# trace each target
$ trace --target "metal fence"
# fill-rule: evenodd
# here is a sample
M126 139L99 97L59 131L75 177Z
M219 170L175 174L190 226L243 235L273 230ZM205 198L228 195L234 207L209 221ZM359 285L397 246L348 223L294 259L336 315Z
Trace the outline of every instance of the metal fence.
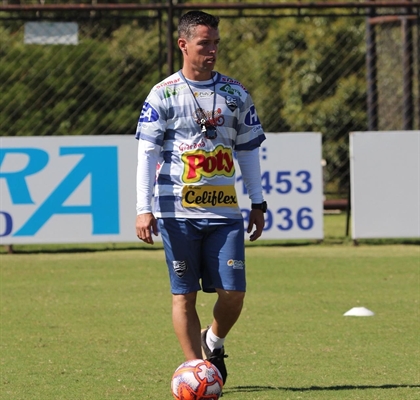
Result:
M364 4L340 3L326 7L326 3L311 3L279 7L269 3L246 8L247 3L229 4L213 2L189 7L205 9L221 17L220 33L222 38L217 69L241 81L251 91L266 132L322 131L325 165L326 195L332 197L346 197L349 189L348 133L352 131L420 129L419 75L420 51L419 2L377 2L375 7ZM181 57L176 48L175 33L176 21L184 10L181 4L167 8L162 4L135 5L113 4L14 5L3 2L0 11L0 136L41 135L73 135L134 134L142 103L153 85L181 66Z

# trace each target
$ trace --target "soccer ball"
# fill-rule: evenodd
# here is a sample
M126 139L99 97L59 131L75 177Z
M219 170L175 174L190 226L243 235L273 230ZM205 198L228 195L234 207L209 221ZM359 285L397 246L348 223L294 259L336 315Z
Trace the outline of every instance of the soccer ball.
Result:
M221 395L223 384L223 379L218 369L213 364L206 360L198 359L187 361L180 365L175 371L172 378L171 386L173 397L177 400L217 400Z

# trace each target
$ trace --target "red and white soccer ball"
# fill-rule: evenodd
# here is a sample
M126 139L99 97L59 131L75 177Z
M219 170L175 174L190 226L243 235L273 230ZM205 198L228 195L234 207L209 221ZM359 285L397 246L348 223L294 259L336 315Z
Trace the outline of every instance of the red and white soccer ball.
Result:
M177 400L217 400L221 396L223 384L223 379L218 369L213 364L206 360L197 359L195 360L186 361L177 368L172 377L171 386L173 397Z

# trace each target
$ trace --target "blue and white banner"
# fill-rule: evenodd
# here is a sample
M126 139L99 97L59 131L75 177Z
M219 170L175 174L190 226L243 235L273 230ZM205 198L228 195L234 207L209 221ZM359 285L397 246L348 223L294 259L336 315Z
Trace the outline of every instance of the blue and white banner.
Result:
M2 244L37 243L66 243L135 241L135 206L136 200L135 179L137 160L137 141L132 137L110 136L73 136L71 137L31 137L1 138L0 161L0 184L1 196L0 219L0 239Z
M323 199L322 160L322 138L320 133L269 133L260 150L261 166L261 175L264 199L268 202L268 210L266 214L266 224L262 239L323 239ZM246 227L251 204L242 181L239 168L237 167L236 190Z
M135 226L137 143L133 136L69 136L65 137L0 137L0 244L123 242L136 241ZM268 134L261 150L261 167L264 196L269 205L263 238L270 239L323 238L323 209L321 153L321 135L317 133ZM237 170L236 190L245 221L249 214L250 202L244 188L239 170Z

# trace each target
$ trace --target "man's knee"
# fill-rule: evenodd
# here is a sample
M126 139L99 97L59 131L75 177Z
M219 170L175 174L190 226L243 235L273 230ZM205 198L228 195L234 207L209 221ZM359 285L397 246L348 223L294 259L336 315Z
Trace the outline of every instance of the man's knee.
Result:
M197 295L196 291L191 293L183 294L173 294L172 299L172 303L174 308L183 308L187 309L188 308L195 307Z
M219 297L219 301L226 305L227 306L231 306L235 307L236 306L241 307L243 303L245 295L245 292L241 291L230 291L222 290L218 289L217 292Z

